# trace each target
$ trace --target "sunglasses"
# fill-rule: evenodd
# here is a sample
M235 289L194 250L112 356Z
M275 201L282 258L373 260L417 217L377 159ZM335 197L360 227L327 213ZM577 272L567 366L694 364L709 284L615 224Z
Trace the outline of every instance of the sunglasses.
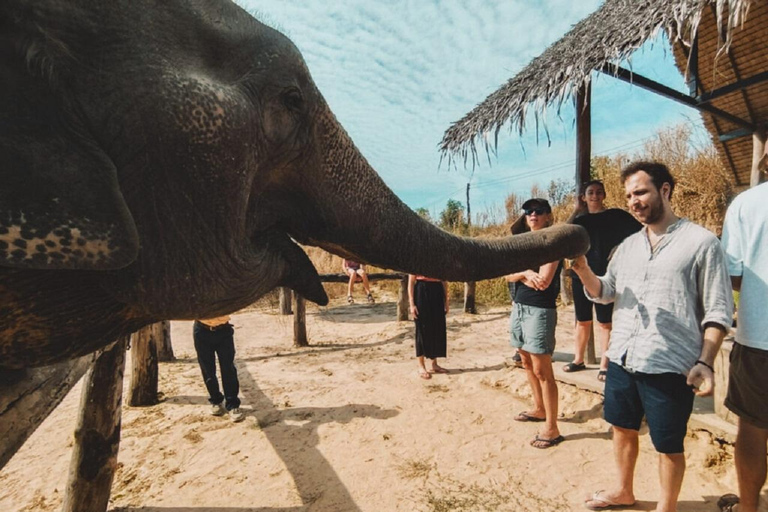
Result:
M535 214L540 216L544 214L549 213L545 208L531 208L529 209L524 209L523 212L526 216L529 216L535 213Z

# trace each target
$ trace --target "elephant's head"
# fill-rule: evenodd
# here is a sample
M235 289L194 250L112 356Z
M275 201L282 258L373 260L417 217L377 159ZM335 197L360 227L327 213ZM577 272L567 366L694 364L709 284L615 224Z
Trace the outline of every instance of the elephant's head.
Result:
M278 285L289 286L316 303L328 302L314 267L295 241L383 267L460 281L485 279L585 252L588 242L581 228L567 226L496 241L479 241L452 236L422 220L394 196L356 148L316 88L301 55L291 41L228 1L137 0L113 2L4 0L0 10L0 262L0 366L32 366L84 353L146 323L162 319L209 317L242 308Z

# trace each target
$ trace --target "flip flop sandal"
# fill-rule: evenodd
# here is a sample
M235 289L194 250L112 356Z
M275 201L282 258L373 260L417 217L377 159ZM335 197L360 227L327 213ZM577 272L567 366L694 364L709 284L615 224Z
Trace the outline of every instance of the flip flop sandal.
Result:
M568 373L580 371L587 369L584 363L579 363L577 364L572 362L567 364L563 366L563 371L567 372Z
M420 378L425 379L423 380L428 380L432 378L432 375L428 372L424 371L420 371L419 374Z
M372 295L372 294L369 293L367 296L367 300L369 304L370 302L372 305L375 301Z
M590 510L606 510L626 508L634 506L635 502L628 504L624 504L618 503L601 496L605 491L601 490L593 493L591 497L587 498L585 502L585 507ZM595 505L588 504L588 502L595 502Z
M718 507L721 512L734 512L734 506L740 502L739 497L734 494L730 493L722 496L718 499L717 504Z
M349 304L353 304L354 302L354 300L352 296L350 294L347 298L347 301Z
M553 447L559 444L566 439L561 435L551 439L543 438L536 435L533 441L530 443L533 447L541 449L545 449ZM537 443L542 443L539 445L535 444Z
M546 420L543 418L534 417L526 412L520 412L514 419L515 421L522 422L543 422Z
M603 382L605 382L607 375L607 370L599 370L597 377L598 381Z

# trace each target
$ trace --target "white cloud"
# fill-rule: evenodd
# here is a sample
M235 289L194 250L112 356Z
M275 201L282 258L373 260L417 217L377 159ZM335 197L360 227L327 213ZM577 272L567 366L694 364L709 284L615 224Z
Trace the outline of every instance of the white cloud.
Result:
M411 207L444 205L449 196L464 201L464 188L470 177L473 183L472 200L478 204L502 202L509 191L525 194L533 180L546 184L553 178L572 177L573 146L572 113L563 112L564 124L555 118L549 124L553 140L550 148L542 131L538 147L531 131L523 139L525 154L516 135L500 137L500 155L490 168L485 160L477 171L438 169L439 157L437 146L445 130L570 29L572 25L596 9L600 0L554 0L489 2L485 0L405 0L382 2L363 0L281 0L239 0L248 8L264 14L268 21L290 37L302 53L318 87L358 147L391 188ZM680 108L636 88L627 93L627 87L603 76L594 87L593 131L595 148L609 148L652 134L660 122L676 122ZM635 69L646 63L653 70L662 53L663 42L647 56L639 56ZM648 101L661 102L663 114L648 115ZM668 57L664 77L681 81Z

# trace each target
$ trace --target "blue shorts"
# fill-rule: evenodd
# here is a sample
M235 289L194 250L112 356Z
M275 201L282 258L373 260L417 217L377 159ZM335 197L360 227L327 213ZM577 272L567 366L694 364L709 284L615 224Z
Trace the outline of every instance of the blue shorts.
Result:
M557 322L557 309L543 308L515 303L514 302L510 316L510 345L532 354L547 355L553 354L555 347L555 330Z
M686 382L686 376L676 373L649 374L643 373L631 373L616 363L610 362L606 379L605 390L604 416L606 421L617 427L633 430L639 430L643 417L646 417L652 442L657 452L667 454L683 453L687 424L693 408L694 394Z

